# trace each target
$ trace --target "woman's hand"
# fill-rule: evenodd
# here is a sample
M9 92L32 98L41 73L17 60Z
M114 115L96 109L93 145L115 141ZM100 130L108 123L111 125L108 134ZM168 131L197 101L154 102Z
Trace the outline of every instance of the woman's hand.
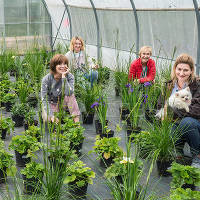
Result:
M54 123L54 121L57 125L59 123L59 119L54 116L53 115L50 119L50 121Z
M65 72L60 72L62 76L62 78L65 78L66 76L66 74L68 74L70 70L68 67Z

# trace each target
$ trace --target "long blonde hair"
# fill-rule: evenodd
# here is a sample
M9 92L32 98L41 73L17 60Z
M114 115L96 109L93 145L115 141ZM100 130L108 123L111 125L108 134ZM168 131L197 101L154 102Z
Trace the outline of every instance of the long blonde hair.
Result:
M173 66L171 73L171 78L173 82L174 85L177 80L176 74L175 71L178 64L182 63L187 64L189 65L192 72L190 76L188 82L189 80L189 83L193 81L195 78L195 66L193 58L189 55L185 53L184 53L180 55L179 55L176 60Z
M84 42L82 38L78 36L76 36L72 38L70 44L70 51L74 51L74 45L77 39L78 40L80 41L82 45L81 49L83 52L85 47L84 46Z

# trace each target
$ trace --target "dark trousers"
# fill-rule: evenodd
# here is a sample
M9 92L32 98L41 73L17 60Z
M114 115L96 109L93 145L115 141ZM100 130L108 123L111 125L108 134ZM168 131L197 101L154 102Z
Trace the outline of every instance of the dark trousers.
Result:
M180 135L180 139L178 140L177 145L180 145L186 142L189 144L191 152L193 156L199 154L200 152L200 121L191 117L185 117L180 121L175 124L172 129L172 132Z

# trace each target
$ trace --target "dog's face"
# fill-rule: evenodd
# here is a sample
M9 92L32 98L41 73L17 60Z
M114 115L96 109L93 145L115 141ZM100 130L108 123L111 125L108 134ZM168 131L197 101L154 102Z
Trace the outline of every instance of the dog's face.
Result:
M189 87L186 87L186 88L179 91L175 93L176 98L178 98L182 101L188 103L190 103L192 98L192 97Z

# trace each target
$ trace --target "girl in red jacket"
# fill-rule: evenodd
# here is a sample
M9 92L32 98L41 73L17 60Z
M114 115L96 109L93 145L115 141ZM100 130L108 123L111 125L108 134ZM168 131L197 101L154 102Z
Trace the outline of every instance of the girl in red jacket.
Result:
M153 81L155 77L156 73L156 69L154 59L153 61L150 57L152 54L152 48L148 46L142 46L139 52L139 58L133 61L131 64L129 71L129 80L133 80L136 79L139 83L143 83L151 81Z

